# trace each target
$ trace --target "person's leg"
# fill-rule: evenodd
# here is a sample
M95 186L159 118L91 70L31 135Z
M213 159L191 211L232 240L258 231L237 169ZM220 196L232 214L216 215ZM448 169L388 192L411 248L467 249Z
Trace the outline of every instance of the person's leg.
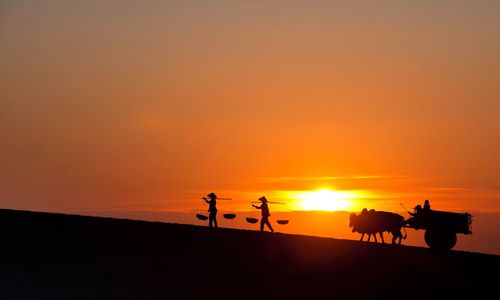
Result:
M213 214L210 214L209 217L209 227L212 228L213 226L214 218Z
M266 223L269 228L271 231L272 232L274 232L274 230L271 225L268 218L267 220L266 218Z
M218 228L216 216L216 213L215 213L213 218L214 222L214 227L217 228Z
M265 225L266 218L262 218L260 224L260 231L264 231L264 223Z

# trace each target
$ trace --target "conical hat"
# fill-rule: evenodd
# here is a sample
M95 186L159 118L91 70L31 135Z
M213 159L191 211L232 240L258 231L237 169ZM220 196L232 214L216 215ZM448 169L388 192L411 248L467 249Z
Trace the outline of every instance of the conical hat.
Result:
M265 196L263 196L258 199L259 200L263 202L268 202Z
M216 195L216 194L212 192L213 193L211 193L207 195L208 197L213 199L218 197Z

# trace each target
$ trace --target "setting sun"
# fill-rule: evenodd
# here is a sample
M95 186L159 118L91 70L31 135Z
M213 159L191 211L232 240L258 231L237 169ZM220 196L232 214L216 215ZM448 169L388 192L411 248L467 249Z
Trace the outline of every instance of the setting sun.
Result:
M297 198L301 200L302 209L307 210L316 210L333 211L344 210L350 207L352 203L351 199L355 197L353 193L341 191L335 191L324 189L326 190L321 190L308 192L304 192L297 194Z

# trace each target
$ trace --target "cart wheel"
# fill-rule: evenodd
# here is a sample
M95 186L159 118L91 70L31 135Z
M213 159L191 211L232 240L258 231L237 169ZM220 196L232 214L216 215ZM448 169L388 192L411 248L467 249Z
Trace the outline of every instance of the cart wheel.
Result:
M434 230L426 230L424 237L427 245L431 248L436 249L451 250L456 244L457 238L456 233L447 231L439 230Z

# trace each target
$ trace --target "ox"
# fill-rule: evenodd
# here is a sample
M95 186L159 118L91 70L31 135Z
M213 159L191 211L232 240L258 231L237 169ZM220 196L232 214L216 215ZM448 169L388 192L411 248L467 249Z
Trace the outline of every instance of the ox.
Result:
M406 238L406 230L404 237L402 234L400 229L404 228L405 221L404 217L398 214L389 212L370 210L369 212L365 209L358 215L353 212L350 216L350 220L349 227L352 227L352 232L362 233L360 241L362 241L365 234L368 234L368 243L370 240L371 235L373 235L376 243L377 241L376 234L378 233L382 239L382 243L384 243L383 232L388 232L392 234L392 243L395 244L397 239L399 244L401 244L401 240Z

